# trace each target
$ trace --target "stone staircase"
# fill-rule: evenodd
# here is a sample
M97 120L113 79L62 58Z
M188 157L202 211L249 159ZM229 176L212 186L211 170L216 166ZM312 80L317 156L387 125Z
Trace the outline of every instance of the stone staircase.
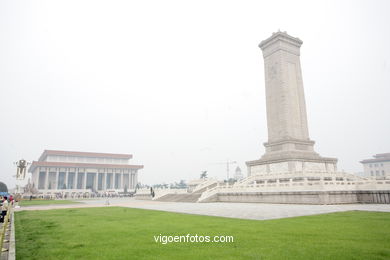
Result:
M208 179L203 182L204 183L199 184L196 188L191 191L183 191L185 192L180 191L180 192L174 189L168 190L168 191L165 195L161 194L161 196L156 196L158 197L153 200L157 201L172 202L189 202L196 203L201 196L203 192L204 192L217 186L218 185L218 181L214 179Z
M195 191L194 193L203 193L203 192L208 190L217 186L219 184L216 182L214 183L210 183L210 184Z
M189 193L185 194L167 194L157 199L156 200L156 201L173 202L197 202L199 198L201 195L201 193Z

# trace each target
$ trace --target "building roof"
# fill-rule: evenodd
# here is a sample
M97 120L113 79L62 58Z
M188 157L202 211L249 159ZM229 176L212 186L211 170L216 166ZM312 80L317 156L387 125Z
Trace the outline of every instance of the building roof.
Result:
M34 172L37 166L38 167L62 167L83 168L105 168L126 169L141 169L145 167L142 165L136 165L116 164L105 164L87 163L83 163L63 162L55 162L37 161L33 161L30 167L29 168L29 172Z
M44 151L41 156L40 155L39 161L43 161L48 155L52 155L69 156L91 157L108 158L128 159L131 159L133 156L130 154L123 154L103 153L88 152L70 151L50 150L44 150Z
M367 163L384 162L390 162L390 153L383 153L381 154L377 154L373 156L375 158L373 159L366 159L359 162L363 164Z
M382 154L377 154L372 157L379 158L385 158L390 159L390 153L380 153Z

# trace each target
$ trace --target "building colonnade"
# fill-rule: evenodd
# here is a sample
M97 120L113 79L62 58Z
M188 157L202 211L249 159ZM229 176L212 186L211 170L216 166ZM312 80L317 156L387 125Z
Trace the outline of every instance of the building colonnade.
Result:
M137 170L127 168L123 169L107 168L102 169L94 168L62 168L40 167L36 176L35 180L33 180L39 190L52 190L91 189L92 191L121 190L132 190L136 188L137 182Z

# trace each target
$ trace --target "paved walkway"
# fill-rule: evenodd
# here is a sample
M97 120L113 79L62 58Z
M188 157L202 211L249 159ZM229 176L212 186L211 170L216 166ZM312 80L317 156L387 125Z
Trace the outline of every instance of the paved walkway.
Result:
M335 205L311 205L289 204L272 204L250 203L191 203L169 202L165 202L141 200L136 200L133 198L115 198L109 200L111 206L117 206L155 210L193 214L247 219L262 220L311 215L356 210L390 212L390 204L357 204ZM106 199L93 199L89 200L82 200L80 204L70 204L39 206L22 207L16 210L42 210L53 209L74 208L97 207L107 207L106 203Z

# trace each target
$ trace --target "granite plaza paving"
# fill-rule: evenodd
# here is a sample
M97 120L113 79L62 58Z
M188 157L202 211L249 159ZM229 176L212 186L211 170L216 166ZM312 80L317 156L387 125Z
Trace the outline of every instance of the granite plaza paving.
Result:
M51 205L43 206L35 206L23 207L16 209L16 211L25 210L42 210L55 209L76 208L99 207L108 207L115 206L144 209L183 213L234 218L260 220L275 219L319 214L357 210L364 211L371 211L390 212L390 204L353 204L331 205L313 205L291 204L274 204L252 203L225 203L221 202L209 203L193 203L171 202L165 202L142 200L136 200L133 198L113 198L108 200L110 205L107 205L107 199L97 199L79 200L80 204Z

